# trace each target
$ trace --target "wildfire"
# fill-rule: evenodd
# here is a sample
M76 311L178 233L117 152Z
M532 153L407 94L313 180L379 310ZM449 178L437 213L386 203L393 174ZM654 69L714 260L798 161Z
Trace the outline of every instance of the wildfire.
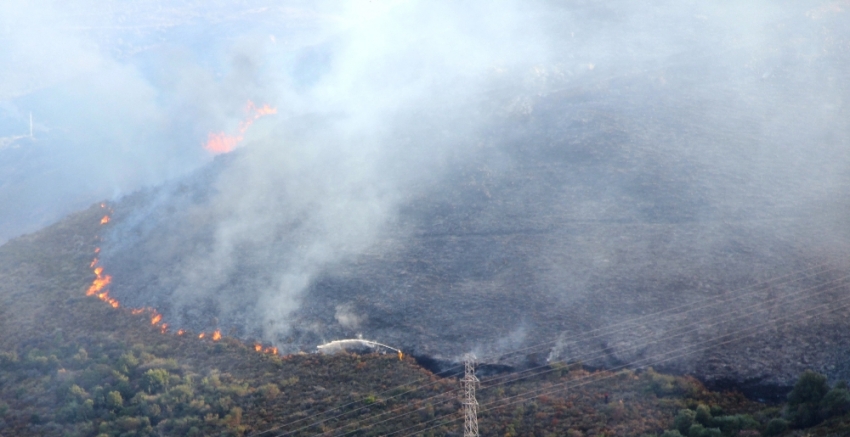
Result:
M103 275L103 267L95 267L94 272L96 276L91 285L88 289L86 293L87 296L97 295L102 290L111 283L111 275ZM92 265L96 264L96 259Z
M86 296L94 296L115 308L119 308L120 304L117 300L109 296L107 286L112 282L112 277L104 273L104 268L98 265L99 259L95 256L89 265L96 277L86 292ZM150 322L152 326L157 326L162 334L167 334L169 323L163 323L163 316L154 309L149 308L134 308L128 309L132 315L140 315L147 312L150 316ZM250 101L248 109L253 112L253 117L240 125L240 132L244 132L256 119L264 115L277 113L275 109L265 105L260 108L255 107ZM253 346L256 352L278 355L277 347L264 347L258 343ZM223 339L220 330L215 330L210 337L214 342ZM111 218L106 214L100 221L101 224L107 224ZM181 336L185 334L186 330L180 329L175 334ZM202 332L198 335L198 339L204 339L207 334ZM100 253L100 248L96 247L94 253ZM101 208L107 208L106 204L101 204Z
M278 353L278 348L272 346L266 347L264 349L263 345L259 343L254 343L253 347L256 352L277 355Z
M253 123L258 119L264 116L278 113L277 109L265 104L261 107L257 107L252 101L248 101L246 108L249 117L239 124L239 132L235 135L229 135L223 132L209 134L205 149L214 154L228 153L235 149L238 144L244 139L244 135Z

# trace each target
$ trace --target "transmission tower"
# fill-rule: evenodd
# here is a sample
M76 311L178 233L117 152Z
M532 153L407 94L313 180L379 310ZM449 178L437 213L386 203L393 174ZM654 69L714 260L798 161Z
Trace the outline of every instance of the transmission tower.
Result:
M474 357L468 356L464 359L465 375L461 381L463 390L463 396L462 403L464 415L464 437L479 437L477 417L477 411L478 403L475 397L475 388L479 380L474 374Z

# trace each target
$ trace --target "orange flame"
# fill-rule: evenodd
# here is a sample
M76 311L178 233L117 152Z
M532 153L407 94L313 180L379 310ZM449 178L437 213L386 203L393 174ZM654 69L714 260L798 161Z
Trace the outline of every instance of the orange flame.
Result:
M107 285L111 283L111 276L107 275L103 275L103 267L98 267L94 269L96 277L93 281L91 286L87 289L86 296L91 296L96 294L103 290Z
M143 308L136 308L138 309L133 309L131 310L131 314L136 315L143 313L146 310Z
M211 337L213 341L219 341L221 338L222 337L220 332L219 330L215 330Z
M96 250L94 251L95 253L96 254L100 252L100 248L98 247L94 249Z
M162 319L162 315L157 313L155 313L153 317L151 319L151 324L154 325L158 324Z
M184 335L185 331L182 329L181 329L177 331L177 335L180 336Z
M167 330L168 326L168 324L167 323L163 323L160 327L160 330L162 334L165 334Z
M203 339L205 337L205 333L200 333L198 337L199 339Z
M98 263L98 258L94 258L92 262L91 262L89 267L92 268Z
M235 149L238 144L244 139L244 135L253 123L256 120L264 116L278 113L277 109L266 104L261 107L257 107L252 101L247 101L246 110L249 114L248 118L240 123L239 128L239 133L235 135L229 135L223 132L209 134L205 149L214 154L227 153Z
M110 217L107 215L106 215L100 220L100 224L106 224L110 221Z
M278 353L278 348L276 347L269 347L265 348L264 352L275 355L279 354Z

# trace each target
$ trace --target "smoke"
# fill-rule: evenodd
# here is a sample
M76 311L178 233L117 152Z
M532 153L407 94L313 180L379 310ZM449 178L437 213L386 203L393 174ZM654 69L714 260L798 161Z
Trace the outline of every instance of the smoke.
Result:
M260 98L251 54L230 52L219 39L206 38L204 33L222 26L222 21L246 35L247 23L258 15L247 5L235 8L219 6L198 17L199 10L190 3L170 3L167 8L159 1L108 2L39 0L32 2L3 2L0 9L0 145L0 243L25 232L32 232L70 212L106 198L116 199L135 190L181 176L209 162L212 156L201 147L210 132L236 128L247 100ZM33 117L33 138L29 137L29 116Z
M341 326L349 330L357 330L360 326L360 324L366 320L367 316L361 316L354 312L353 305L349 304L336 305L335 319Z
M847 3L817 1L798 3L754 2L435 2L397 1L221 5L203 9L181 3L164 13L157 2L133 2L92 19L90 4L3 6L8 52L23 63L3 65L3 120L19 124L31 109L37 116L36 143L0 151L24 163L32 158L51 174L0 175L10 181L0 188L0 205L24 211L10 217L6 239L86 202L115 197L186 174L212 160L202 146L210 132L238 133L246 101L274 106L278 113L255 120L237 149L185 180L123 200L102 259L119 284L125 277L122 304L159 307L172 323L201 329L222 323L277 344L297 343L298 331L315 331L316 338L357 328L373 339L382 319L355 315L371 305L396 316L399 307L451 318L435 308L437 296L469 300L451 310L461 313L482 300L474 290L486 290L505 316L501 332L514 332L480 350L501 350L533 339L543 328L518 314L528 302L556 312L612 290L631 293L665 279L710 275L731 246L783 242L838 251L845 250L848 120ZM452 240L424 255L425 238L501 235L516 235L516 241ZM353 296L335 296L325 313L304 301L326 299L327 282L347 283ZM395 259L420 260L437 285L426 274L407 279ZM590 312L574 326L623 316ZM468 309L468 320L487 316Z

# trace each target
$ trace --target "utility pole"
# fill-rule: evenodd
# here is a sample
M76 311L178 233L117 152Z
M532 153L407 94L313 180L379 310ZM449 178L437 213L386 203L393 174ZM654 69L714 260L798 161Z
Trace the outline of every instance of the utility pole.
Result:
M479 437L477 418L477 411L478 403L475 397L475 387L479 381L474 372L474 356L467 355L464 360L465 374L461 381L463 390L463 396L462 403L464 415L464 437Z

